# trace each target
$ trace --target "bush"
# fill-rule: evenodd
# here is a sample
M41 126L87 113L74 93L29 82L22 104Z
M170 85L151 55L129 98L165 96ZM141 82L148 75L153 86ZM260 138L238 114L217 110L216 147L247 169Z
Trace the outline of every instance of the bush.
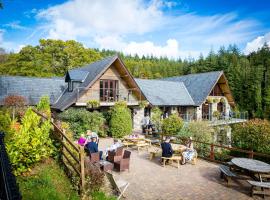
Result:
M92 109L97 108L100 106L100 102L97 100L89 100L87 103L87 107Z
M104 126L105 120L102 114L96 111L92 112L90 112L83 108L79 109L74 108L70 108L59 115L59 118L64 121L68 122L70 126L70 129L74 132L74 136L76 139L80 137L81 134L85 134L87 130L92 130L98 133L99 136L105 136L104 130Z
M4 131L6 133L10 131L11 120L10 115L8 112L4 111L0 111L0 131Z
M212 143L213 141L213 135L214 131L213 127L209 126L208 122L202 121L198 121L194 122L191 122L188 124L186 132L190 135L188 136L192 136L194 140L195 140L207 143ZM198 152L200 156L208 156L209 154L209 146L204 144L196 143L194 143L194 145Z
M162 112L158 107L154 107L151 111L151 121L155 126L155 128L159 131L161 130L162 124L162 120L161 118Z
M173 114L171 115L167 118L163 120L162 126L162 130L164 134L169 135L174 135L178 134L181 130L183 126L183 121L177 114Z
M132 131L132 122L131 113L125 102L117 102L119 103L115 103L115 106L111 108L110 116L110 120L109 124L110 128L110 133L111 133L113 137L120 138L131 133Z
M41 98L38 104L37 105L37 110L42 113L46 115L46 116L50 118L51 116L50 104L50 100L48 96L45 96L41 97Z
M232 131L232 142L233 146L248 150L254 150L254 151L263 153L270 154L270 122L266 120L257 119L253 119L248 121L244 123L234 125Z
M52 143L51 139L49 137L51 126L50 121L41 121L41 117L34 113L31 108L28 108L22 120L22 124L20 129L18 133L15 132L6 143L7 151L16 176L17 175L30 170L30 167L37 162L43 159L48 157L52 154L54 149Z
M12 119L15 120L15 117L18 113L19 115L19 112L27 103L26 99L22 96L16 95L12 95L5 97L3 101L4 105L10 108L12 108Z

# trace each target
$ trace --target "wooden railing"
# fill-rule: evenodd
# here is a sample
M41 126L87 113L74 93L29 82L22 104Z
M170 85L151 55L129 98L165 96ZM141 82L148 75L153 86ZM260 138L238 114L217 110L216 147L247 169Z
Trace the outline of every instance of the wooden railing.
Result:
M196 140L192 140L193 144L194 142L195 150L197 147L197 149L199 156L200 157L207 160L215 162L222 163L226 164L226 162L221 160L216 159L217 151L215 150L219 148L223 150L227 150L231 153L228 155L227 155L229 159L236 157L239 157L240 154L241 157L245 157L253 159L257 159L270 163L270 154L261 153L259 152L255 152L252 150L246 150L235 147L230 147L228 146L211 143L204 142ZM177 138L176 143L179 143L184 144L188 139L188 138L177 136L170 136ZM201 149L200 149L202 145L207 148L208 152L204 152L205 155L199 153ZM161 136L163 136L162 133ZM239 155L237 155L238 152Z
M55 138L62 145L61 154L74 171L80 178L80 189L81 195L84 191L85 187L85 171L84 160L85 158L84 147L74 144L74 141L70 140L66 135L66 131L55 124L53 118L49 119L48 117L41 113L36 110L33 109L33 111L44 119L46 120L50 120L51 123L53 127L53 131ZM68 171L70 168L64 161L63 163ZM74 155L76 154L80 156L78 156Z

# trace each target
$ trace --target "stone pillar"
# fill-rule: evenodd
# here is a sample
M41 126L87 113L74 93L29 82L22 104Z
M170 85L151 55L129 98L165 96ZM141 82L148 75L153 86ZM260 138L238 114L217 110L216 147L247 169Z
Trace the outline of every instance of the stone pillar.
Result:
M202 119L202 105L200 105L200 106L195 108L196 120L201 121Z
M227 139L227 143L230 147L231 145L232 140L231 137L231 130L232 130L231 126L227 126L226 129L227 134L226 132Z
M133 130L136 131L142 131L142 126L144 115L144 108L135 108L134 110L134 114L133 119L134 125Z

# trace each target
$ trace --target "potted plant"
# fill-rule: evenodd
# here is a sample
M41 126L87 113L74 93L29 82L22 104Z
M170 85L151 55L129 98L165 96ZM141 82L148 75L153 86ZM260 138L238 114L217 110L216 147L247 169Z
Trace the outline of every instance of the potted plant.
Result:
M209 97L207 99L207 103L213 103L213 98Z
M219 119L220 115L220 112L218 111L214 111L213 114L212 114L215 120Z
M144 100L139 102L139 107L142 109L148 106L149 102Z
M87 107L93 109L98 108L100 106L100 102L97 100L89 100L87 103Z
M226 102L225 98L222 97L220 100L221 103L225 103Z

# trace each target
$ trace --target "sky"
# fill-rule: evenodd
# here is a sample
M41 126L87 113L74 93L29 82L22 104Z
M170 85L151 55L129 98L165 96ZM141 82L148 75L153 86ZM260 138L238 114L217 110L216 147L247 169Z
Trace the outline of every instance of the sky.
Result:
M67 0L2 0L4 7L0 12L0 46L9 51L17 52L26 45L37 45L39 40L44 38L68 40L72 39L80 42L86 47L115 50L130 54L162 56L166 56L173 59L182 58L198 58L200 54L207 55L211 49L216 51L222 46L226 47L231 44L236 44L245 55L258 49L265 43L270 44L270 0L167 0Z

